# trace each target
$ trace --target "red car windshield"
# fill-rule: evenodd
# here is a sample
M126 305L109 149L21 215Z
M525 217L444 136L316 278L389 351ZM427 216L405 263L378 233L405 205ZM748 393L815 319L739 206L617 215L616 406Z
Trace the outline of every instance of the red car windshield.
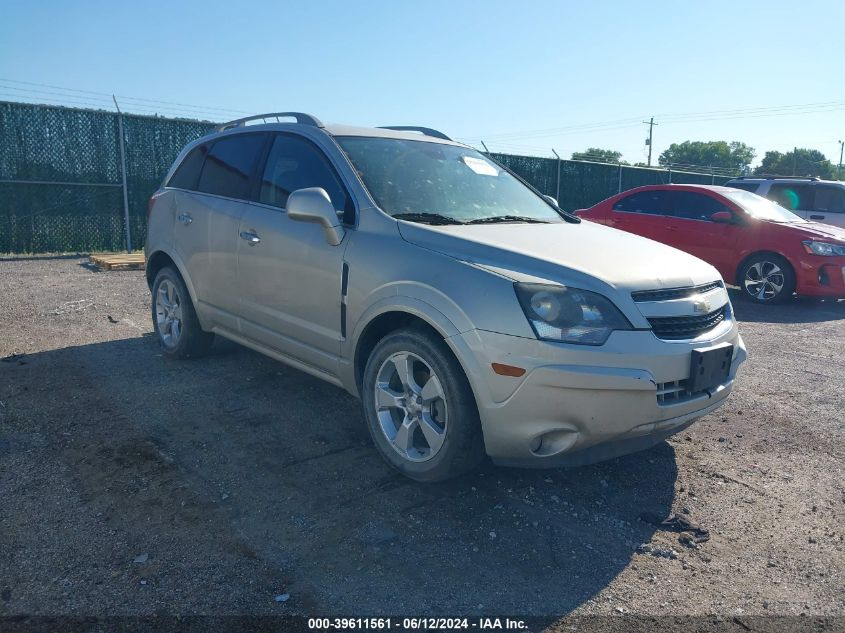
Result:
M730 192L722 194L735 203L750 215L757 219L786 223L802 223L807 221L804 219L772 201L753 193L738 189Z

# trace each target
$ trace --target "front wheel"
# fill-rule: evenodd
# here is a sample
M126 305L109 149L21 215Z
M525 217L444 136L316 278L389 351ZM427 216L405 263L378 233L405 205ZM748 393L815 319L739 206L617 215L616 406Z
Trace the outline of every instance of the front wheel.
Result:
M745 298L760 304L782 303L790 298L794 292L796 284L793 270L790 264L783 258L778 255L764 253L753 256L743 264L739 272L738 279Z
M368 359L362 382L362 398L367 425L376 446L386 460L403 474L417 481L438 481L455 477L476 467L485 456L477 406L467 379L457 360L442 340L424 331L406 329L390 333L378 343Z

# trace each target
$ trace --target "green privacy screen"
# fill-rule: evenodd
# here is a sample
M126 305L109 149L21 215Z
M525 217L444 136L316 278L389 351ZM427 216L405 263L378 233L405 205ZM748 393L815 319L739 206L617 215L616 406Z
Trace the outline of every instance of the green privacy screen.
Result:
M80 252L119 250L126 248L121 170L117 114L110 112L4 102L0 102L0 253ZM214 123L131 115L123 115L130 227L134 248L144 244L147 201L183 146L211 130Z
M0 253L84 252L126 249L118 115L112 112L6 102L0 102ZM132 115L123 115L130 231L134 248L142 247L145 239L147 200L159 185L176 156L186 144L212 131L213 122ZM587 207L619 191L646 184L670 182L667 171L576 161L560 161L560 206L568 211ZM527 180L545 195L556 195L558 162L554 159L493 153L492 157ZM671 182L719 184L728 179L673 171Z

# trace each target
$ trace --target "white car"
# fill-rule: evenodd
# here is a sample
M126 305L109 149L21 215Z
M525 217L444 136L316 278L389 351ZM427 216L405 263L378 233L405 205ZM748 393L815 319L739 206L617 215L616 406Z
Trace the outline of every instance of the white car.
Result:
M798 178L776 177L762 178L742 177L726 182L726 186L745 190L767 198L805 219L845 228L845 182L820 180L819 178Z

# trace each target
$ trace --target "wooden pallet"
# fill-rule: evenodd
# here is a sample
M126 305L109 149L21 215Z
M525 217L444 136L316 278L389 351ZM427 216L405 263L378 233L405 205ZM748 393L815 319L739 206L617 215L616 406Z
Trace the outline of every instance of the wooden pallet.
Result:
M94 254L90 255L90 262L102 270L142 270L145 266L144 253L114 253L112 254Z

